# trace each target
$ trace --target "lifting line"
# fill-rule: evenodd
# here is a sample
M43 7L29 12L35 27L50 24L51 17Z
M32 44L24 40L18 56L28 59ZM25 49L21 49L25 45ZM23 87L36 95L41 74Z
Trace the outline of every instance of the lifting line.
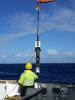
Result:
M35 42L35 46L36 58L36 73L39 74L40 72L40 51L41 51L40 47L39 34L39 20L40 8L40 2L37 2L37 8L36 6L37 16L37 38Z

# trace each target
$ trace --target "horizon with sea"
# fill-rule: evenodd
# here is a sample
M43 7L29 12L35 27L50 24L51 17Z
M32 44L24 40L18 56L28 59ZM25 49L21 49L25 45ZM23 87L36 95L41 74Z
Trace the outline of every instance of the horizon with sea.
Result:
M41 64L40 65L40 72L38 82L45 83L75 83L75 63L43 63ZM25 70L24 66L26 65L24 64L0 64L0 80L18 80L20 76L21 73ZM35 68L36 68L34 63L33 65L33 69L32 69L35 73Z

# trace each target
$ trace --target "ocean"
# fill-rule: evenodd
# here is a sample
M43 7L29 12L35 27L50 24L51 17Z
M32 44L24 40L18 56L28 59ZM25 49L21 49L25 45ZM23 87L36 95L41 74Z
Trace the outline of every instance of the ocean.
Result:
M48 82L53 83L73 83L71 84L75 83L75 63L44 63L40 65L40 72L38 81L41 82L50 83ZM21 74L24 70L24 65L26 64L0 64L0 80L18 80ZM35 73L35 64L33 64L33 69L32 69Z

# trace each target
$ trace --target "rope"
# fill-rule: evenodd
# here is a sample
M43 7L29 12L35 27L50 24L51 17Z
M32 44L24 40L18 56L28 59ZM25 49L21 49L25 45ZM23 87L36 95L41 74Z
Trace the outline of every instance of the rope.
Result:
M29 60L28 62L32 62L33 59L35 55L33 54Z

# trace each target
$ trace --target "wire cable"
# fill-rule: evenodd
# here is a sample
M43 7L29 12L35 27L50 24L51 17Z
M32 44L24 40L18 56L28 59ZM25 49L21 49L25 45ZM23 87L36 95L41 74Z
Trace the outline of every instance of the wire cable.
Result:
M39 21L40 9L40 4L41 3L37 2L37 8L36 6L37 16L37 41L39 41Z

